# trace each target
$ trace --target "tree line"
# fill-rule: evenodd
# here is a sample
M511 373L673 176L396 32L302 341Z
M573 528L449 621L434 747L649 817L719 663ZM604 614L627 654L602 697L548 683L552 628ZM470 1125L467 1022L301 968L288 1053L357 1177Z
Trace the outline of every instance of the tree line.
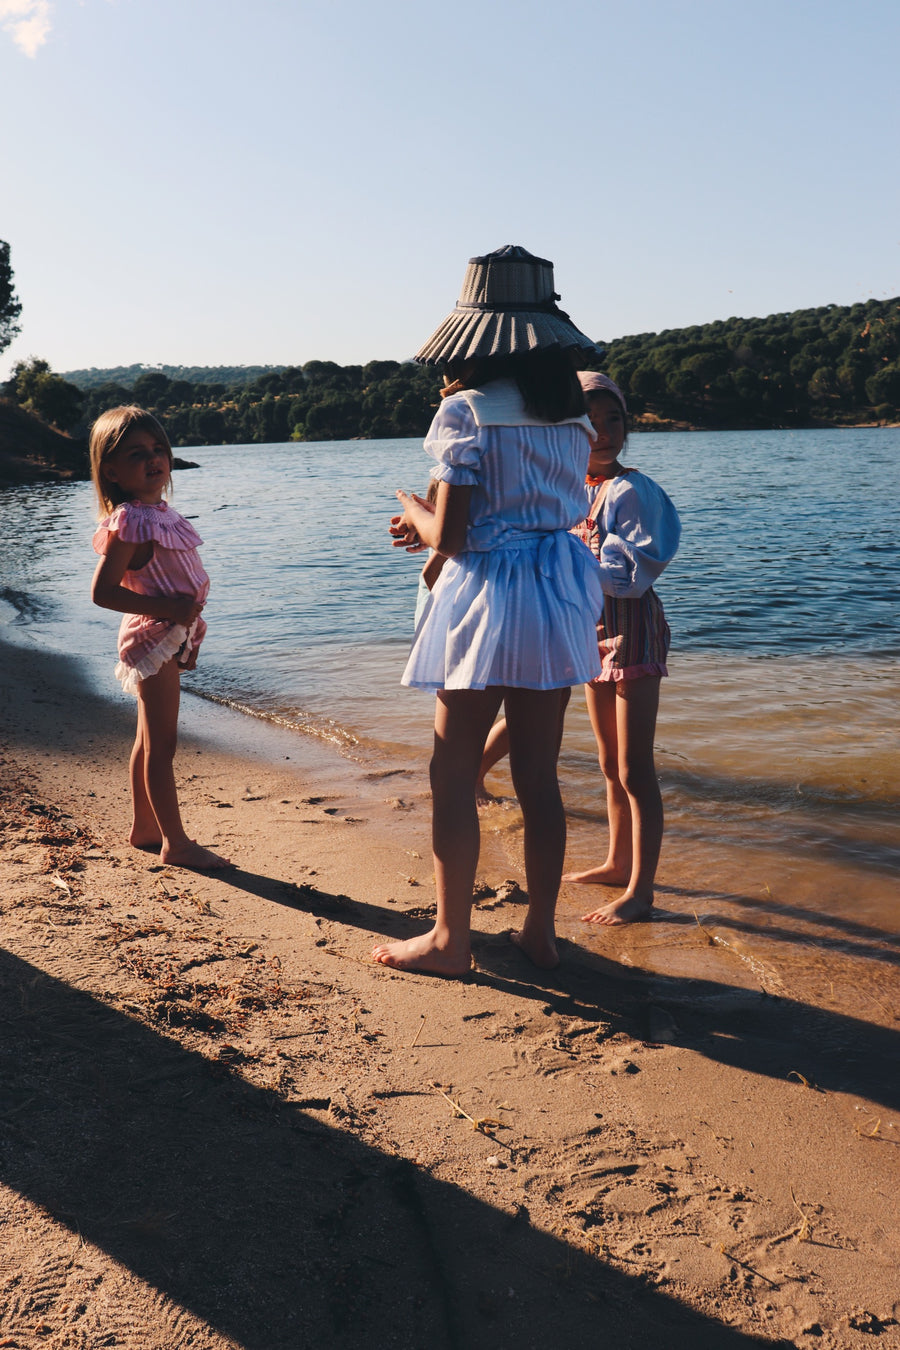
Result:
M421 436L428 427L439 399L440 378L435 371L410 362L372 361L367 364L343 366L328 361L310 361L301 366L289 366L230 383L171 377L159 370L145 370L129 385L106 381L80 392L83 422L88 423L104 409L122 402L136 402L160 415L174 443L185 446Z
M732 318L682 329L623 337L606 343L604 356L591 364L612 376L625 392L638 429L678 426L716 429L799 427L899 421L900 417L900 298L802 310L755 319ZM102 410L135 401L161 416L174 443L180 446L423 436L439 402L440 375L432 368L387 359L346 366L319 360L283 367L123 367L55 373L43 358L16 362L0 396L80 439ZM21 306L15 294L8 246L0 242L0 352L20 329Z
M900 298L797 311L755 319L733 318L691 328L630 336L610 341L595 368L604 370L624 389L638 429L677 424L709 429L796 427L897 421L900 417ZM230 381L175 378L160 370L143 370L128 385L101 380L81 391L83 423L114 403L129 399L149 405L162 416L174 440L183 445L423 436L439 401L440 376L432 369L411 362L373 361L364 366L312 361Z
M845 307L833 305L752 319L733 318L699 326L622 338L608 344L602 367L627 392L632 412L709 428L771 428L897 421L900 410L900 298L863 302Z
M159 370L143 370L128 384L102 378L83 390L68 378L53 373L44 360L18 361L0 394L77 436L85 435L95 417L109 407L133 402L152 410L164 423L173 443L181 446L421 436L428 427L439 400L440 376L432 369L394 361L373 361L364 366L341 366L333 362L309 361L304 366L277 368L247 380L235 380L230 386L216 380L173 378Z

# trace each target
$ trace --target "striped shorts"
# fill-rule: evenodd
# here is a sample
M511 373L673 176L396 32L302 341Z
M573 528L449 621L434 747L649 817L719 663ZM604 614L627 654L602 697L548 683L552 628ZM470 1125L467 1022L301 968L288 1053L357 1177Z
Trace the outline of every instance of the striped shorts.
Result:
M651 587L641 598L627 600L605 595L603 617L596 627L602 663L602 672L592 683L635 679L650 675L667 676L666 659L670 644L670 631L661 602Z

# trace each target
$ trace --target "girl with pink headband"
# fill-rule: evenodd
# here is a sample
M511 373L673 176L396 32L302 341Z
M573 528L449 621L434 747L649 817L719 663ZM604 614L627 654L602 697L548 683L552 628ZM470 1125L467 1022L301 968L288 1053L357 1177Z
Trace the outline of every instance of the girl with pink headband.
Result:
M621 895L582 916L585 922L612 925L645 919L650 915L663 830L663 807L655 769L653 750L661 677L665 676L670 631L653 584L676 552L681 530L678 514L666 493L649 477L618 462L627 437L627 406L622 391L606 374L579 372L594 433L586 483L589 511L578 532L598 559L605 600L598 631L603 671L585 686L586 700L606 784L610 840L606 860L600 866L564 875L563 881L626 887Z

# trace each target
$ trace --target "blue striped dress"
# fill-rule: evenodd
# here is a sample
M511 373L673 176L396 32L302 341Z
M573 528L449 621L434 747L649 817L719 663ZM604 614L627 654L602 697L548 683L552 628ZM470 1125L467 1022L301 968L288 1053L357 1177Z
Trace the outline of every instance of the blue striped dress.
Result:
M436 415L424 445L436 462L431 475L442 481L472 488L466 549L446 563L420 617L402 683L429 691L503 686L533 689L560 688L593 680L602 671L595 625L604 605L598 565L587 546L569 532L585 515L584 481L590 447L588 419L578 418L554 424L537 422L525 410L516 384L505 380L447 397Z

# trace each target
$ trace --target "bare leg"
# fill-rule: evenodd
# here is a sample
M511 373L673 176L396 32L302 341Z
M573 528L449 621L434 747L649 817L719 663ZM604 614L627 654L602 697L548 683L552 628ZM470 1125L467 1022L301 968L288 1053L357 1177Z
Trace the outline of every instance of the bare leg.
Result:
M504 717L495 722L486 739L476 782L476 803L479 807L488 805L498 800L486 787L484 779L488 771L510 752L506 718Z
M145 779L144 744L140 704L138 704L138 722L136 736L130 758L129 771L133 810L133 818L129 841L135 848L159 848L162 843L162 833L147 795Z
M144 789L161 833L161 862L199 869L213 869L229 865L227 860L201 846L187 836L182 823L176 789L173 764L177 740L177 724L180 696L180 674L174 659L166 663L157 674L141 681L138 687L139 731L143 746Z
M484 782L487 772L505 756L509 754L509 736L506 716L495 722L488 735L485 745L476 785L476 802L479 807L488 805L498 800L487 789ZM562 696L559 714L559 725L557 751L557 758L563 734L565 713L571 694L569 687L556 691Z
M584 884L625 885L630 878L633 858L631 804L620 779L619 766L620 752L617 719L616 683L604 681L585 686L586 705L598 747L599 763L605 781L609 835L608 853L605 862L599 866L585 871L564 874L563 881Z
M616 707L619 754L619 778L627 796L630 808L633 862L626 890L619 898L583 916L584 921L608 925L638 921L649 917L654 899L654 882L663 834L663 806L654 764L653 747L659 698L660 676L647 676L634 680L624 681L616 685Z
M558 784L557 765L563 717L569 694L569 689L538 691L506 689L505 698L510 744L510 767L517 796L523 813L526 880L529 901L527 914L522 930L511 935L513 940L538 967L552 970L559 962L555 934L555 914L566 844L566 821Z
M428 933L406 941L377 945L372 952L374 961L397 968L454 976L465 974L471 967L470 916L480 842L480 831L475 798L475 785L486 737L502 700L502 689L440 691L437 695L434 748L431 764L433 811L432 833L437 900L436 923Z

